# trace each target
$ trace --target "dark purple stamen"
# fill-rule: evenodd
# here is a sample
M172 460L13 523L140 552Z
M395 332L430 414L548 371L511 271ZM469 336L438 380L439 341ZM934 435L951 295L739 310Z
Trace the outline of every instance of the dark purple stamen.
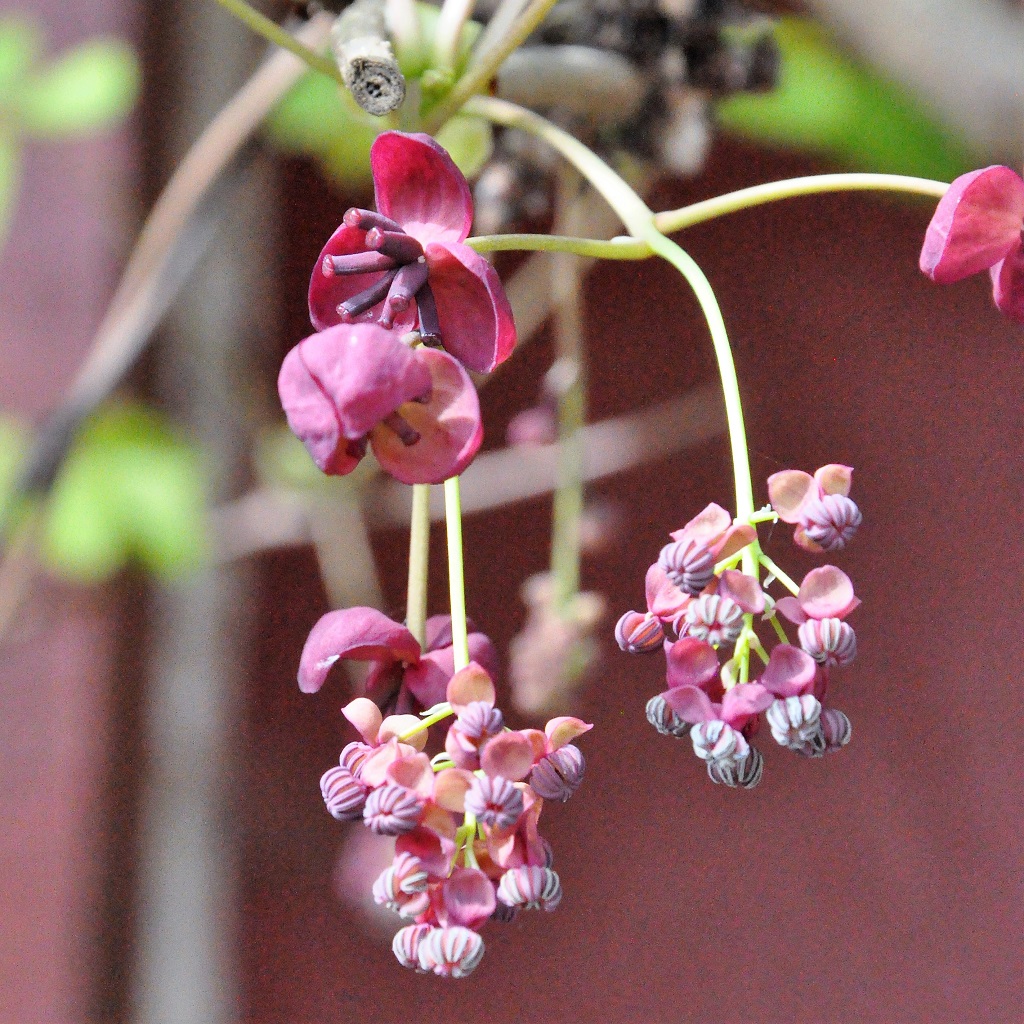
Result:
M396 261L382 252L374 251L366 251L342 256L325 256L322 262L321 267L324 276L328 277L385 271L395 269Z
M417 292L417 306L420 324L419 329L424 344L437 346L441 344L441 332L436 303L429 283L424 283Z
M406 311L419 290L425 285L428 275L428 270L425 262L414 262L402 266L397 272L391 285L379 319L379 324L390 328L395 314Z
M347 226L367 230L374 228L396 232L402 232L401 225L377 212L354 208L350 208L344 214L343 221Z
M399 271L388 271L377 282L338 305L337 310L343 321L350 322L351 318L356 316L380 302L387 294L392 284Z
M420 435L397 411L390 414L382 420L382 423L388 427L396 433L404 446L409 447L416 443L420 439Z
M383 231L375 228L366 233L365 243L369 249L376 250L400 263L410 263L425 255L422 246L414 237L403 232L397 232Z

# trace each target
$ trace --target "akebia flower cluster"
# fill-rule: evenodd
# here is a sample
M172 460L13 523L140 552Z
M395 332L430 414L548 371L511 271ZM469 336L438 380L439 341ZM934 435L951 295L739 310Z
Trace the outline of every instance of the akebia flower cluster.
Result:
M377 211L349 209L319 257L309 285L309 313L316 332L287 353L279 375L279 394L290 426L323 472L343 476L354 469L370 447L383 469L404 483L438 483L465 470L483 441L479 402L467 370L488 372L510 355L517 340L511 310L497 274L485 259L464 244L474 215L469 186L444 149L426 135L385 132L376 139L371 154Z
M338 764L325 772L319 785L328 811L339 821L360 821L376 834L395 837L394 861L373 884L373 898L405 921L392 940L395 956L403 966L454 978L469 975L485 953L479 929L490 920L505 922L527 909L555 910L563 894L550 847L537 828L545 800L566 801L583 781L584 758L572 741L592 727L578 719L564 716L549 721L545 729L508 730L498 707L492 677L477 661L454 673L442 647L424 654L406 629L371 609L352 609L327 615L309 636L300 669L300 684L305 691L320 687L330 667L342 657L373 661L377 677L400 668L401 684L423 704L436 695L443 676L443 702L420 714L384 715L368 697L356 697L342 711L361 737L344 747ZM425 753L429 724L451 718L442 749L432 758ZM478 635L477 651L490 654L490 642Z
M784 578L794 593L775 601L766 591L771 575L783 576L772 563L763 583L759 568L768 561L760 550L754 522L735 522L725 509L713 503L672 536L646 574L646 612L630 611L621 616L614 631L620 648L631 653L664 651L668 689L647 702L647 718L661 734L688 737L713 782L752 789L763 776L763 754L750 742L759 730L762 714L777 744L809 758L842 748L850 739L851 727L846 715L825 703L833 672L850 664L856 655L856 637L846 618L858 605L850 579L840 569L829 564L809 571L799 586ZM767 482L772 509L758 514L757 521L776 518L795 525L794 541L806 550L834 552L844 548L861 522L861 513L849 495L852 469L829 464L812 475L792 469L775 474ZM769 652L756 626L778 640ZM761 674L753 679L751 654L762 662ZM793 644L780 618L797 627Z

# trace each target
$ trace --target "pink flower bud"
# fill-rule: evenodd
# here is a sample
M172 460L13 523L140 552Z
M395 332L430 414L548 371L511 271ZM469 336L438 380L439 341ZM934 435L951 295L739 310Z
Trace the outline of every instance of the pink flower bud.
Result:
M842 712L831 708L822 711L821 718L822 728L827 751L835 751L840 749L850 741L852 730L851 724L847 716Z
M743 625L743 610L729 598L713 594L706 594L700 596L687 607L685 615L685 632L690 636L714 646L735 641L740 635Z
M723 784L731 788L739 787L751 789L758 785L763 775L763 756L757 748L750 747L747 756L740 761L730 760L707 760L707 772L710 779L717 784Z
M492 776L475 776L472 786L465 795L465 807L467 812L473 814L481 824L502 829L512 828L524 810L523 792L500 775Z
M374 749L371 745L356 740L346 745L340 756L340 765L358 778L363 764Z
M423 940L432 932L436 930L433 926L426 924L408 925L399 930L393 938L392 947L395 956L403 967L414 969L422 973L425 969L420 967L418 951Z
M369 793L363 812L365 825L375 833L383 835L398 835L411 831L419 822L423 807L416 793L402 786L392 783L387 783Z
M356 820L362 816L368 788L344 767L336 766L325 772L320 781L320 787L328 811L336 820Z
M658 563L672 582L684 592L692 596L698 595L711 581L714 575L715 558L707 546L696 538L686 538L669 544L662 548L659 554Z
M857 646L855 633L851 626L837 618L825 618L820 620L809 619L798 627L798 635L801 647L818 663L831 667L848 665L856 658Z
M575 793L583 779L585 768L584 758L580 750L572 744L567 744L553 751L542 759L534 766L529 780L531 786L541 798L565 802Z
M843 494L827 494L819 498L813 498L807 502L801 511L801 524L804 535L825 551L841 550L853 537L862 521L862 514L853 500Z
M552 911L557 907L562 897L562 891L559 876L550 868L533 865L524 865L505 872L500 879L497 892L498 900L507 906Z
M681 738L689 733L691 725L679 718L669 706L663 696L659 694L651 698L646 705L646 716L648 721L660 734Z
M473 971L483 957L485 949L482 938L475 932L460 925L432 929L418 942L417 955L420 969L440 976L458 978L465 977Z
M722 720L713 719L693 725L690 734L696 755L706 761L742 761L748 756L749 745L741 733Z
M664 643L665 637L661 621L649 613L645 614L635 611L628 611L618 621L615 628L615 638L621 650L630 653L644 653L661 649Z
M767 709L765 716L775 740L781 745L790 749L811 754L816 750L820 753L824 745L820 720L821 706L817 698L810 694L799 696L791 696L777 700ZM805 751L808 746L811 750Z
M372 892L375 902L407 918L416 917L426 909L429 904L427 890L429 882L428 874L421 862L415 857L407 853L399 853L392 864L374 882Z

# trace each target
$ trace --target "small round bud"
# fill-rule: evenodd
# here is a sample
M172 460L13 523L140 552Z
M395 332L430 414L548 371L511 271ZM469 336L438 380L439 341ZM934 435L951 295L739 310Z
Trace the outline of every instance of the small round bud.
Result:
M712 759L707 762L707 772L712 781L733 788L738 786L747 789L753 789L762 779L764 762L762 752L750 746L747 757L739 761L729 759L721 761Z
M849 719L844 713L835 709L829 708L824 710L821 715L821 721L826 751L837 751L851 741L852 727Z
M714 558L708 548L693 538L671 543L662 548L659 554L658 563L672 582L684 592L692 596L697 596L711 581L714 575Z
M320 781L321 792L328 811L338 821L355 820L362 816L368 788L347 769L341 766L336 766L325 772Z
M440 976L458 978L468 976L479 963L484 954L484 943L479 934L461 926L434 928L418 942L417 955L420 969Z
M722 597L716 594L706 594L699 597L688 605L685 614L685 631L688 635L714 646L735 641L739 636L743 627L743 610L728 597Z
M398 835L411 831L418 823L422 813L422 806L416 793L402 786L392 783L387 783L369 793L363 812L364 822L371 831L381 835Z
M502 712L490 703L475 701L465 706L459 713L457 722L460 733L464 736L478 742L501 732L503 728L503 719Z
M855 659L857 652L856 636L851 626L837 618L826 618L821 620L809 619L800 625L798 631L799 642L804 651L817 662L830 667L842 667L848 665Z
M553 911L562 899L562 891L559 876L550 868L533 865L524 865L505 872L500 879L497 890L497 900L506 906Z
M743 735L720 719L695 724L689 732L696 755L706 761L741 761L747 757L750 747Z
M856 504L849 497L838 494L831 494L819 499L809 501L800 514L805 535L826 551L842 550L853 537L862 521L862 514Z
M811 693L800 696L792 696L775 700L766 712L766 718L774 738L781 746L814 756L813 749L823 749L822 729L820 721L821 709L820 703Z
M433 926L426 924L408 925L400 930L393 937L392 948L395 956L403 967L414 969L421 973L425 970L419 966L418 949L424 938L435 930Z
M645 614L634 611L628 611L618 621L615 628L615 638L621 650L628 653L643 653L662 649L665 637L661 622L649 613Z
M473 783L465 795L465 810L476 817L477 821L486 826L508 829L514 826L524 809L524 801L522 791L509 781L501 776L490 777L485 775L474 777Z
M346 745L343 749L340 756L340 765L358 778L364 762L373 751L373 747L363 742L353 741Z
M429 882L428 875L419 859L408 853L404 852L397 855L393 863L375 881L372 888L372 894L375 902L405 917L414 917L423 912L429 904L429 897L426 892Z
M680 738L688 734L692 726L680 719L666 702L663 696L659 694L651 698L646 704L646 716L649 723L661 734Z
M575 793L584 778L585 762L581 751L574 744L566 744L541 759L533 768L530 777L530 785L541 798L565 802Z

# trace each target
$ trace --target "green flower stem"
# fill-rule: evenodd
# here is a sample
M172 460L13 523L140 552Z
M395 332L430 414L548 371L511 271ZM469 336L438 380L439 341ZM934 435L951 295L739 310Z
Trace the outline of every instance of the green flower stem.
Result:
M769 619L780 641L789 644L789 639L782 624L778 620L777 615L772 615Z
M760 550L757 555L757 559L764 568L780 582L795 596L799 594L799 586L782 569L778 567L775 562Z
M466 23L471 15L475 0L444 0L438 18L433 45L434 67L443 73L452 74L458 53L461 36Z
M949 187L948 183L910 176L862 173L843 173L809 176L763 184L743 189L675 210L656 214L654 220L655 225L661 232L668 234L728 214L782 199L815 194L851 191L891 191L941 198Z
M464 857L464 863L466 867L477 869L479 865L475 853L474 846L477 830L477 821L474 815L467 811L464 816L464 823L457 831L457 841L461 846Z
M433 134L452 116L477 93L485 89L509 55L523 43L545 18L557 0L532 0L516 21L490 48L483 50L478 48L465 72L448 95L424 118L424 131Z
M413 486L407 594L406 626L420 644L421 649L426 650L426 639L427 596L429 561L430 513L429 505L430 493L430 484L418 484Z
M458 476L445 480L444 487L447 534L450 599L454 657L454 666L456 671L469 665L468 633L465 595L460 488Z
M276 23L252 7L244 0L215 0L223 7L256 33L271 43L290 51L313 69L319 71L343 85L341 73L335 62L307 47Z
M766 506L753 515L749 520L750 525L755 525L766 522L770 522L774 523L778 522L778 515L770 506Z
M650 258L653 254L650 245L641 240L622 236L609 240L601 240L559 235L537 234L500 234L496 235L470 237L465 243L479 253L502 251L544 251L568 253L588 257L618 260L638 260Z
M404 741L452 715L453 711L451 705L445 702L432 714L422 719L420 722L399 734L397 738L401 741Z
M749 641L751 649L755 650L765 665L769 663L769 656L760 639L752 630Z

